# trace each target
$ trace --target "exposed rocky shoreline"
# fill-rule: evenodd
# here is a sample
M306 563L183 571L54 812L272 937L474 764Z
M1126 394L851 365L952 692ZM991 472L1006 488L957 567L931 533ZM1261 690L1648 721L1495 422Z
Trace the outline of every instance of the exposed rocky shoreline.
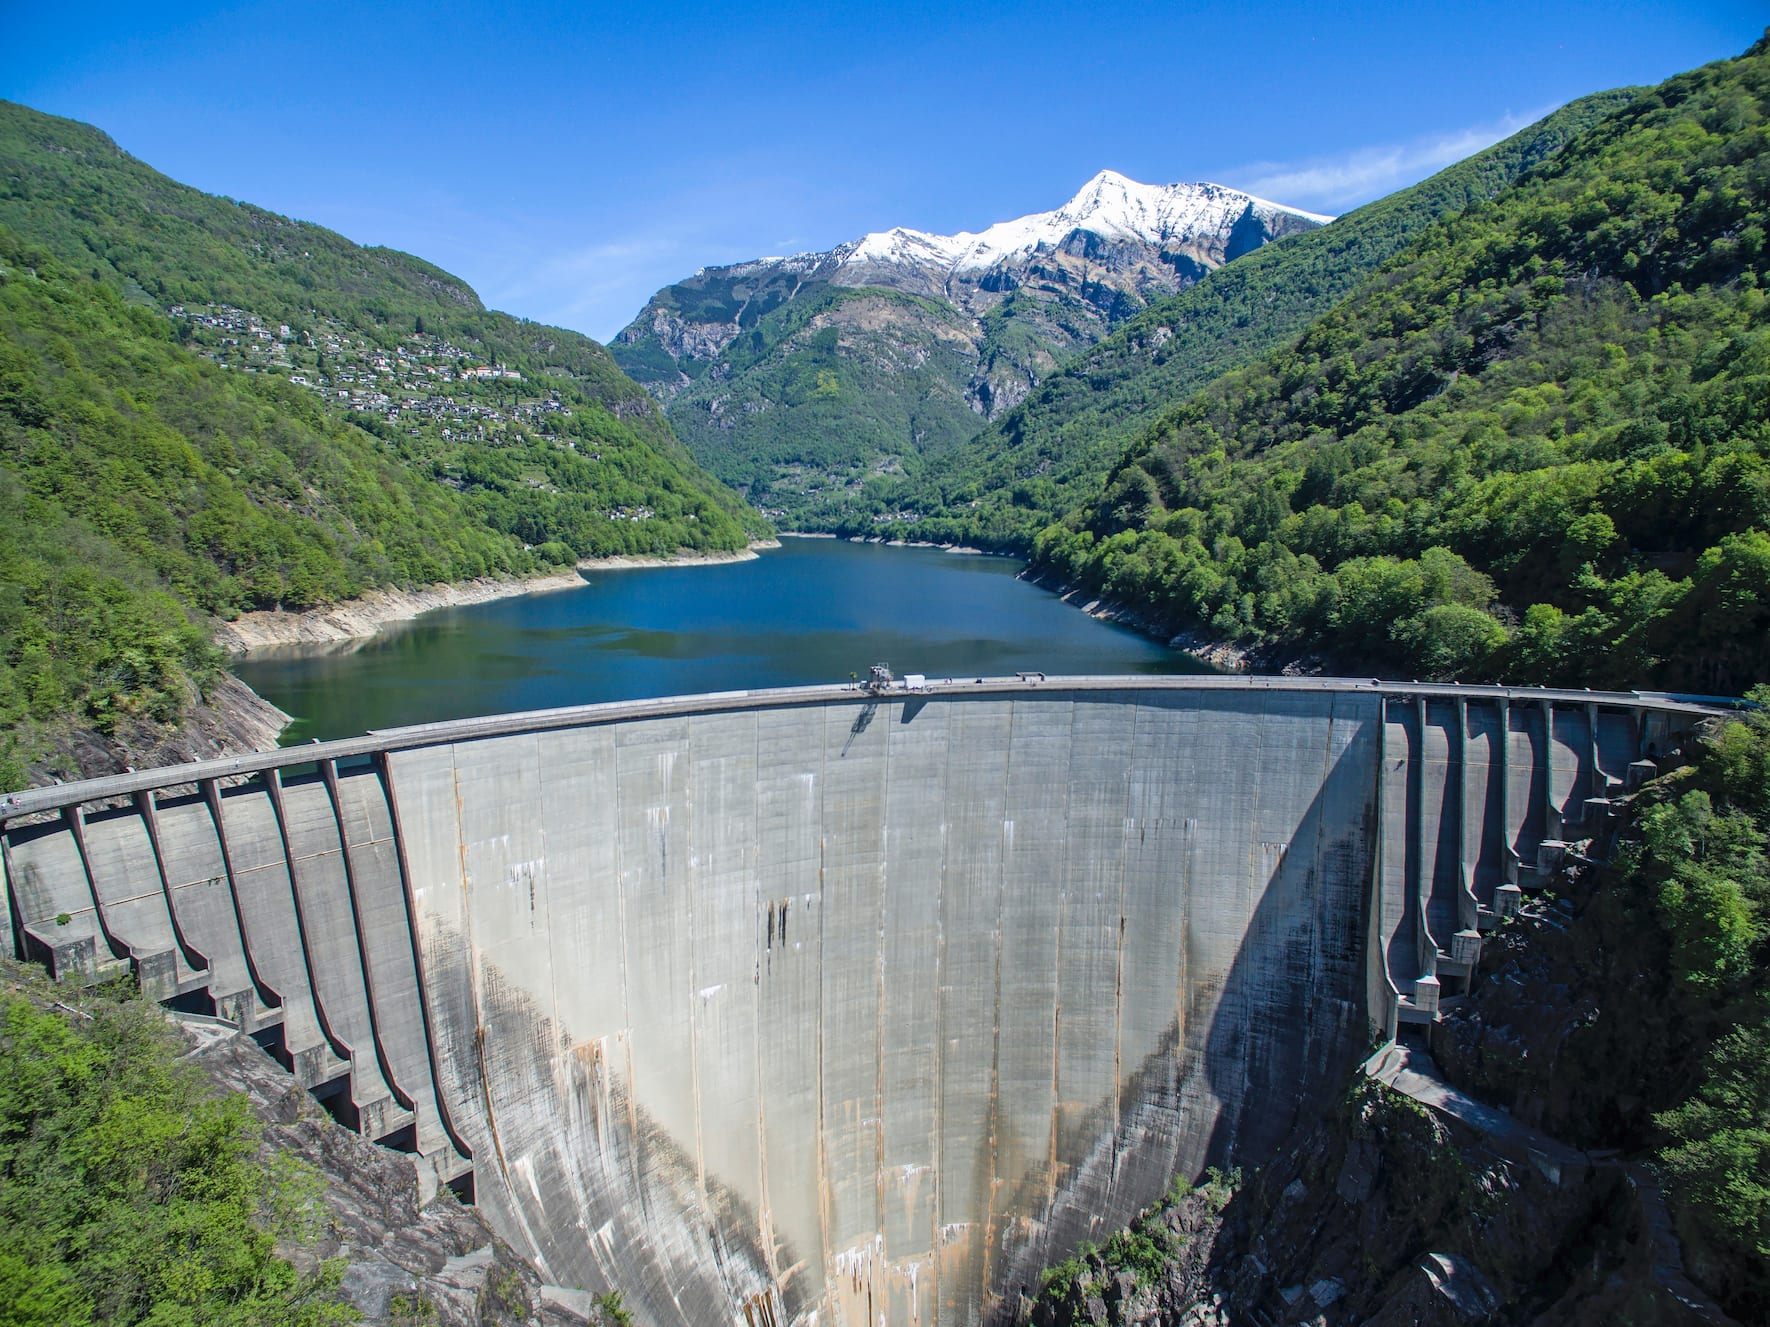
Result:
M129 768L153 768L276 748L280 734L293 718L232 675L224 672L200 693L192 686L176 723L165 723L142 717L125 718L109 733L65 722L43 733L41 752L27 762L26 770L31 786L42 786L63 778L93 778L120 773Z
M842 536L829 532L807 531L803 532L781 532L780 538L807 539L843 539L847 542L873 544L894 547L928 548L961 555L1019 556L977 547L924 540L907 540L882 536Z
M1188 653L1215 671L1229 673L1263 673L1288 676L1317 676L1327 671L1324 660L1268 647L1252 646L1194 630L1174 634L1169 626L1129 606L1069 585L1052 574L1038 572L1029 567L1021 577L1056 594L1065 602L1098 619L1127 626L1174 649Z
M410 620L435 609L476 604L516 596L575 588L584 584L584 573L609 569L720 564L754 559L759 549L778 547L777 540L755 541L747 549L729 552L683 552L661 557L625 556L581 561L574 569L523 578L483 578L465 582L443 583L406 590L380 589L339 604L299 612L253 611L215 627L215 643L235 656L281 646L361 643L391 624Z

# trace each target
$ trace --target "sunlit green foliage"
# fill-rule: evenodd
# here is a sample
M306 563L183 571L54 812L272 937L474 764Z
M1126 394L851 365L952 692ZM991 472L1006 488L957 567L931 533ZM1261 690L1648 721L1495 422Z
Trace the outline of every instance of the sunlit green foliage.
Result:
M622 1292L616 1290L597 1295L592 1302L596 1316L595 1327L633 1327L635 1320L633 1312L625 1307Z
M1681 1200L1681 1217L1702 1243L1702 1253L1727 1277L1738 1297L1763 1306L1770 1289L1764 1268L1770 1267L1770 1018L1762 1018L1753 1025L1739 1027L1716 1043L1708 1058L1702 1085L1687 1104L1661 1117L1661 1122L1677 1141L1662 1153L1661 1160Z
M1226 1174L1212 1166L1196 1190L1181 1177L1175 1177L1167 1194L1106 1240L1105 1244L1084 1243L1073 1255L1043 1270L1031 1321L1049 1326L1089 1323L1088 1300L1099 1295L1105 1286L1115 1286L1120 1274L1128 1274L1135 1290L1159 1285L1174 1258L1184 1249L1188 1238L1170 1217L1174 1210L1196 1195L1201 1216L1220 1214L1243 1182L1239 1167Z
M127 714L170 720L185 696L185 678L202 683L217 661L189 610L230 616L245 608L327 603L378 584L441 580L531 569L537 562L519 543L476 522L465 498L417 475L296 389L267 377L232 376L176 347L165 318L128 306L107 286L69 273L54 260L0 230L0 723L70 714L105 731Z
M905 508L921 512L924 519L891 529L912 537L1026 550L1039 529L1072 507L1095 500L1114 461L1167 409L1225 371L1248 363L1295 335L1438 218L1494 196L1519 175L1634 94L1628 90L1596 94L1568 105L1534 126L1429 178L1336 220L1332 225L1271 243L1228 263L1174 296L1154 301L1105 340L1041 383L1031 396L964 445L934 458L919 476L872 481L862 495L847 495L819 511L819 524L852 533L872 530L871 515Z
M517 574L593 556L739 548L765 525L694 465L643 392L589 338L486 311L463 284L423 262L181 186L129 157L95 129L0 102L0 730L0 783L18 780L21 724L70 720L108 732L124 717L171 719L218 665L199 625L204 615L329 604L372 588ZM394 428L378 416L345 413L274 374L229 372L187 348L188 329L163 312L173 303L228 303L270 320L344 327L372 342L394 345L420 327L542 382L565 408L532 425L499 428L482 439ZM457 384L456 394L495 402L504 386Z
M1759 1321L1770 1311L1770 857L1770 686L1752 693L1759 707L1725 723L1698 751L1690 765L1667 778L1668 790L1638 818L1639 840L1626 848L1615 884L1623 906L1635 909L1636 929L1656 931L1669 959L1663 972L1619 971L1618 980L1649 985L1650 998L1664 1010L1669 1044L1695 1069L1695 1091L1655 1120L1665 1137L1659 1156L1689 1261L1741 1321Z
M674 447L673 438L641 388L621 374L604 348L583 335L486 310L464 281L396 249L359 246L330 230L179 184L126 154L98 129L0 100L0 223L42 247L79 273L108 282L133 301L162 310L174 304L220 303L248 309L268 319L304 325L318 312L389 346L421 322L425 331L483 349L486 356L535 373L546 363L569 371L571 381L654 442Z
M1684 75L1630 102L1496 196L1436 225L1287 348L1221 379L1165 416L1116 466L1100 499L1037 536L1036 558L1068 579L1128 601L1173 626L1327 653L1344 664L1430 675L1736 691L1765 676L1770 659L1770 327L1763 282L1770 259L1762 220L1770 187L1770 56L1761 45L1744 57Z
M850 288L814 280L787 301L777 284L754 292L740 319L741 332L722 353L718 378L701 377L671 401L671 424L701 462L728 484L743 486L755 502L801 513L828 499L830 484L842 491L868 476L874 458L888 454L914 471L924 456L958 445L974 433L978 420L962 390L974 367L959 349L966 335L964 316L935 300L879 288ZM710 291L729 287L731 279L714 273L670 287L657 298L700 301L683 316L739 318L735 308L705 309ZM642 374L657 342L614 346L620 362ZM782 468L809 470L806 479L776 479ZM708 361L683 358L681 369L703 373ZM805 493L806 484L823 486L824 496Z
M303 1277L274 1252L277 1240L310 1238L317 1218L318 1176L291 1162L268 1166L257 1157L259 1132L243 1097L208 1098L197 1071L179 1062L175 1043L154 1006L138 999L89 998L61 1010L25 995L10 981L0 997L0 1325L20 1327L150 1324L154 1327L310 1327L356 1320L333 1296L334 1274Z

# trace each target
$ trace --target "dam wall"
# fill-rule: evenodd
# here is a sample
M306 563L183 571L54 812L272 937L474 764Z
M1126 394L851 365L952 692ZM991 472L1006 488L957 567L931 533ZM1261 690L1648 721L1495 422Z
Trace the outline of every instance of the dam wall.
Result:
M644 1321L660 1323L974 1323L1012 1320L1046 1264L1120 1226L1180 1174L1260 1162L1378 1036L1436 1016L1478 963L1482 936L1582 841L1599 835L1651 755L1709 711L1676 698L1278 679L1115 678L938 683L915 691L815 688L618 704L445 724L20 794L0 836L13 950L83 980L131 970L157 999L239 1022L352 1128L416 1154L438 1178L470 1189L495 1228L558 1284L620 1290Z

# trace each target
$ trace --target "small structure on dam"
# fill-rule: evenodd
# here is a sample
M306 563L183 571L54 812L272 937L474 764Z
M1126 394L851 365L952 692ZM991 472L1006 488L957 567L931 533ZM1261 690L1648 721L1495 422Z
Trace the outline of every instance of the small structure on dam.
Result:
M1294 1119L1340 1085L1372 1036L1436 1014L1478 961L1482 935L1578 841L1598 832L1648 758L1710 711L1676 697L1244 677L1057 679L733 693L463 721L23 793L0 812L8 909L0 941L63 977L132 970L155 998L238 1022L347 1122L476 1196L492 1225L555 1282L621 1293L651 1323L969 1324L1012 1320L1044 1265L1119 1226L1182 1172L1260 1162Z

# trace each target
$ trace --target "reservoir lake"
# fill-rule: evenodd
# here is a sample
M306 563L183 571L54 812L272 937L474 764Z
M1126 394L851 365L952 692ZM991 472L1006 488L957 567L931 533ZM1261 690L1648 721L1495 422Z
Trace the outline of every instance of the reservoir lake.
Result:
M283 742L352 736L377 729L448 719L610 701L729 690L844 682L883 661L898 675L920 672L932 678L995 676L1036 669L1051 675L1198 673L1201 663L1125 627L1090 617L1043 588L1016 578L1023 564L1006 558L824 539L788 539L752 561L586 570L584 586L435 611L346 646L284 647L239 659L234 671L259 693L296 717Z

